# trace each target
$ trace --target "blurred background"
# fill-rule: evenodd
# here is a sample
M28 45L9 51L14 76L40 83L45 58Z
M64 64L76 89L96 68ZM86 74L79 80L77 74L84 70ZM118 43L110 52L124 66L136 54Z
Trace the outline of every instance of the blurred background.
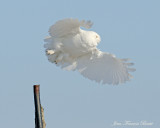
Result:
M72 0L26 0L28 1L20 0L6 0L0 2L0 63L0 121L1 127L6 128L12 127L15 128L34 128L34 111L33 88L33 84L40 84L41 98L41 103L44 108L45 120L47 124L47 128L120 128L128 128L129 126L112 126L115 121L120 122L130 121L135 122L147 121L148 122L154 122L152 126L130 126L135 128L143 127L154 128L160 127L160 122L159 118L160 112L160 104L159 100L160 94L160 82L159 78L160 70L160 19L159 15L160 11L160 1L156 0L136 0L132 1L126 0L82 0L78 1ZM44 43L43 39L47 36L49 27L57 21L65 18L77 18L80 20L91 20L94 24L90 30L97 32L100 35L102 40L98 47L100 50L115 54L119 58L131 58L135 64L136 72L131 74L135 77L129 82L116 86L98 84L83 77L77 72L72 72L64 71L48 61L43 47Z

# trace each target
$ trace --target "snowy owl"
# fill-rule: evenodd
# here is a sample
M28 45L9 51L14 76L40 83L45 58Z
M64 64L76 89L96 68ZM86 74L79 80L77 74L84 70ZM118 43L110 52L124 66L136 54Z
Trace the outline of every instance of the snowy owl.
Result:
M120 59L115 57L115 55L105 52L100 51L97 47L101 40L100 36L95 32L93 31L89 31L83 30L79 27L83 27L87 29L88 29L92 26L92 22L90 21L83 21L85 20L80 21L77 19L67 18L69 19L64 19L57 22L49 28L49 36L44 39L46 43L44 46L46 50L46 54L50 62L54 63L58 66L59 66L63 69L67 70L71 70L75 71L76 70L82 74L85 77L91 80L93 80L99 83L106 84L111 84L115 85L129 81L132 76L128 72L133 71L136 69L128 67L134 64L132 63L127 63L128 59Z

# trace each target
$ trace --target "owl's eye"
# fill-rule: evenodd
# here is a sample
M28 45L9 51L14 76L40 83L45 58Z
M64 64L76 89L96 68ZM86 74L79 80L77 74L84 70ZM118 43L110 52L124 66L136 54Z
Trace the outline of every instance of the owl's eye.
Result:
M96 37L97 38L98 38L97 34Z

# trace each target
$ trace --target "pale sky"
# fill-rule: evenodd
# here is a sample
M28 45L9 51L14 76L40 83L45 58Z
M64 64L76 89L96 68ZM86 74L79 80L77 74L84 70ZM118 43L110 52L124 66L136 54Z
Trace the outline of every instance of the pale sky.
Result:
M40 84L41 92L41 103L44 108L45 120L47 124L47 128L127 128L131 126L111 126L115 121L124 123L125 121L140 122L142 121L153 122L152 126L132 126L134 128L156 128L160 127L160 104L159 100L160 94L160 67L159 69L160 61L160 1L156 0L99 0L95 1L91 0L82 0L78 1L72 0L34 0L29 0L25 1L21 0L6 0L0 2L0 41L1 45L0 54L1 61L0 62L0 102L0 127L5 128L34 128L34 112L33 89L33 84ZM134 77L130 82L117 86L98 84L83 77L77 72L72 72L64 71L48 61L43 47L44 43L43 39L47 36L49 27L57 21L65 18L77 18L80 20L90 20L94 23L91 30L97 32L101 37L101 42L98 47L103 51L113 53L119 58L131 58L134 63L137 71L132 74Z

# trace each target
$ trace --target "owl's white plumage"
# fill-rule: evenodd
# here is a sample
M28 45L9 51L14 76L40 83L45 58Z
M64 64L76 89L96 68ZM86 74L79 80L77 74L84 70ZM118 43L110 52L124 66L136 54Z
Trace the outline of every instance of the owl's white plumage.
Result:
M44 47L46 48L46 54L48 58L49 61L54 63L62 68L66 70L76 70L80 72L83 76L100 83L106 84L113 84L113 85L126 82L127 81L132 77L129 73L130 71L134 71L136 69L130 68L128 67L134 64L132 63L127 63L128 59L122 59L116 58L113 54L101 52L97 47L98 44L101 40L99 35L96 32L83 30L79 27L83 27L89 29L92 25L93 24L89 21L80 21L76 19L73 19L69 18L71 19L66 19L58 21L54 25L50 27L49 32L50 36L46 37L45 42L47 42Z

